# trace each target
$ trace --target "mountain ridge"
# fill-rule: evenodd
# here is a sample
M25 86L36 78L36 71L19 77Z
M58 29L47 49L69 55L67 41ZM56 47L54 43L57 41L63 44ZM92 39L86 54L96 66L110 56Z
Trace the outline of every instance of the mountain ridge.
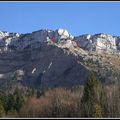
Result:
M0 84L3 88L5 84L10 85L11 82L19 83L25 86L52 86L50 87L58 86L71 87L75 85L84 85L87 79L89 72L93 71L99 80L106 84L119 80L120 73L119 72L120 67L119 42L120 42L119 37L114 38L113 36L104 34L97 34L92 36L88 34L89 35L83 35L76 37L72 36L67 30L59 29L55 31L49 30L41 30L35 31L31 33L26 34L8 33L1 33L0 36L0 75ZM102 45L99 49L98 45Z
M42 30L35 31L31 33L23 34L14 33L4 32L0 32L0 47L3 46L1 47L5 46L5 50L6 52L7 48L13 47L15 48L22 49L22 47L25 47L28 45L39 42L44 42L52 40L52 41L56 43L61 42L66 42L68 40L74 41L77 46L80 47L85 50L89 50L101 52L105 51L109 52L118 53L120 52L120 37L118 36L114 36L107 34L101 33L93 35L87 34L85 34L77 36L72 36L67 30L63 29L58 29L54 31L53 30L45 29L40 29ZM24 46L19 46L20 44ZM26 46L25 45L26 43ZM10 47L7 47L8 46Z

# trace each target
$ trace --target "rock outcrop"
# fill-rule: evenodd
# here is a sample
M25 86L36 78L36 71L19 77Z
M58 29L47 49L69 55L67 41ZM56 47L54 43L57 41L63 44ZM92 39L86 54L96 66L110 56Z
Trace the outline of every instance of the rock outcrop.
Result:
M84 35L77 37L75 37L75 39L79 44L80 47L86 50L100 52L105 52L105 51L109 53L116 53L120 52L119 49L120 39L116 37L109 35L101 33L100 34L90 35Z

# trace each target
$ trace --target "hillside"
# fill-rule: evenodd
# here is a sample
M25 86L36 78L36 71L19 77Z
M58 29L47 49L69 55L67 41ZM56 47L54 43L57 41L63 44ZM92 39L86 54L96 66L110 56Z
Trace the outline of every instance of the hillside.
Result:
M119 81L120 77L120 37L108 35L103 33L92 35L87 35L73 36L66 30L62 29L54 30L56 31L45 29L47 30L41 30L26 34L22 34L5 32L0 31L0 84L1 88L7 88L13 84L17 85L38 87L42 86L49 87L59 87L57 86L66 87L70 87L78 85L84 85L87 79L89 72L92 71L96 74L97 78L104 84L112 84Z

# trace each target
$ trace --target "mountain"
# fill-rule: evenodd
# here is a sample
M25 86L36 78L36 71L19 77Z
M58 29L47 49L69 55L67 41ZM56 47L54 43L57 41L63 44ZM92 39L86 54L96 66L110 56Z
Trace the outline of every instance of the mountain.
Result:
M120 80L120 36L113 36L103 33L92 35L87 34L78 36L72 36L67 30L63 29L59 29L54 31L47 29L41 30L26 34L11 33L4 31L0 31L0 88L6 88L10 85L14 83L14 84L18 84L24 86L33 86L38 87L42 86L49 87L56 87L60 86L65 87L71 87L77 85L84 85L87 79L89 72L93 71L96 75L98 79L104 84L112 84Z

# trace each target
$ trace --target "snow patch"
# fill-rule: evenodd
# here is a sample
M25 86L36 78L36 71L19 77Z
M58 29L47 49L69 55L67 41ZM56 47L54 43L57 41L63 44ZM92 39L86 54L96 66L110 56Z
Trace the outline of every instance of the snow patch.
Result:
M36 69L35 67L32 71L32 74L35 74L33 73L37 70Z
M48 67L49 70L52 64L52 62L51 62Z

